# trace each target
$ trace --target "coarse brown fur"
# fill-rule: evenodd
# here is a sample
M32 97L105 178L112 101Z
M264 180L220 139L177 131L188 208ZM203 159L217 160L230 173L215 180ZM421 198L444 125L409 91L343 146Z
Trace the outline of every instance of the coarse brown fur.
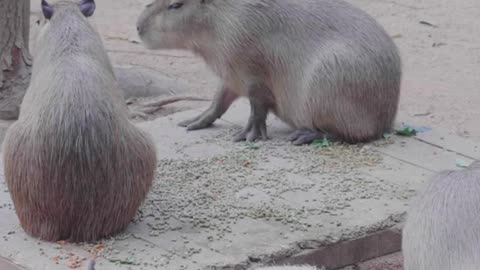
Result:
M208 127L225 112L233 101L240 96L248 97L251 105L251 114L246 128L235 140L267 139L265 120L269 110L298 131L292 138L297 144L308 143L323 134L328 134L348 142L363 142L377 139L391 128L397 112L401 80L401 60L397 48L391 38L377 22L364 12L341 0L157 0L146 8L138 20L137 28L144 43L151 49L188 49L201 56L222 80L222 85L209 109L196 118L179 123L191 130Z
M3 145L5 178L22 227L31 235L48 241L67 240L75 242L92 241L113 235L125 229L132 219L151 187L156 165L156 157L153 141L128 121L126 105L115 78L111 64L98 33L93 29L80 9L81 4L63 1L53 5L44 7L54 11L50 20L46 20L38 39L31 83L22 104L19 120L9 128ZM92 4L92 0L84 0L83 3Z
M403 233L402 245L404 258L404 270L474 270L479 269L480 263L480 162L476 162L467 169L459 171L447 171L437 174L416 197L411 203Z

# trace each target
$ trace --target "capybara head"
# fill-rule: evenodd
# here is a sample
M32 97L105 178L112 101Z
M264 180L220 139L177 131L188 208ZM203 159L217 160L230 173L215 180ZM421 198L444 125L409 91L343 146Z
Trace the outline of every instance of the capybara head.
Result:
M59 27L65 28L70 24L74 24L78 25L79 21L83 21L94 14L96 7L95 0L82 0L81 2L67 1L60 1L54 4L50 4L45 0L41 0L42 17L37 22L40 28L36 37L37 42L42 42L43 39L48 39L52 37L45 37L49 31L58 31ZM52 25L56 25L55 29L52 29ZM36 49L34 47L34 55Z
M147 47L151 49L168 49L183 48L187 49L189 46L188 42L195 35L200 35L205 32L208 21L212 0L157 0L147 6L139 18L137 25L138 34Z
M79 3L72 2L66 1L61 1L53 5L49 4L46 0L42 0L41 5L43 15L46 20L52 20L57 13L60 14L68 10L77 10L81 12L86 18L92 16L96 9L96 5L94 0L83 0Z

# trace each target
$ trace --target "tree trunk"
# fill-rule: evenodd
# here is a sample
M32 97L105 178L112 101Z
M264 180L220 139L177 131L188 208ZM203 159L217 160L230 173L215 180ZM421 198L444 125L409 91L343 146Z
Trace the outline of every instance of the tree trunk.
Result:
M30 0L0 0L0 119L9 120L17 119L19 114L20 105L30 80L32 58L29 52Z

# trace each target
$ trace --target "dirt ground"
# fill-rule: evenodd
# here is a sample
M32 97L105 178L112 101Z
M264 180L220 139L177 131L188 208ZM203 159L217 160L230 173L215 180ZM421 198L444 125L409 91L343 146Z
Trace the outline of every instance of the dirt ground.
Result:
M480 141L480 125L478 125L480 97L480 30L478 26L480 15L480 5L477 0L349 0L354 4L365 10L375 17L395 39L401 51L404 68L404 76L398 122L445 129L454 134ZM136 44L137 38L135 27L136 20L143 7L149 0L99 0L94 22L102 35L115 65L144 67L173 80L184 83L186 92L205 97L211 97L216 88L217 82L214 76L199 59L186 52L174 51L149 51L143 48L141 44ZM169 106L170 110L176 111L190 107L207 106L205 102L184 102ZM38 13L40 1L32 1L32 10Z

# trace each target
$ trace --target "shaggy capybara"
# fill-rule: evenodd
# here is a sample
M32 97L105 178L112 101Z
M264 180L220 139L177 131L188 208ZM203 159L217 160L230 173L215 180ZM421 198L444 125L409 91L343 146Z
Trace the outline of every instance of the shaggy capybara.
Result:
M52 5L42 0L44 22L36 45L31 84L27 91L22 104L19 119L7 131L3 146L5 177L21 226L31 235L48 241L67 240L74 242L92 241L113 235L125 229L132 219L151 187L156 165L156 155L153 143L147 136L128 121L126 105L120 89L117 84L111 64L99 35L86 19L95 12L95 1L84 0L79 3L62 1Z

